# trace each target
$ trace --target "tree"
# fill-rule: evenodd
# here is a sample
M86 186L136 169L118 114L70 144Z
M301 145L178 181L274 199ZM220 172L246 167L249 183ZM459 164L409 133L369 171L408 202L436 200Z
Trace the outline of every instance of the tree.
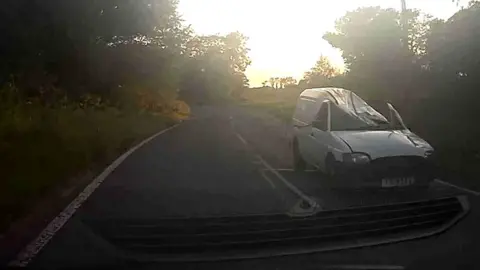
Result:
M408 47L405 47L403 29L401 23L401 15L398 11L391 9L383 9L379 7L367 7L348 12L336 22L335 32L326 33L324 37L331 45L341 50L347 69L349 81L358 89L365 89L365 94L384 98L396 96L410 96L413 83L424 65L422 61L426 53L427 40L430 33L431 25L436 23L431 16L424 15L417 11L410 11L403 15L408 19Z
M269 80L271 87L275 89L282 89L284 86L285 82L284 78L278 77L271 77Z
M338 69L333 66L328 57L321 55L315 64L311 69L311 70L305 73L303 79L309 86L314 87L319 87L328 85L328 80L341 73Z
M297 80L290 76L291 77L285 77L284 79L284 83L285 87L292 86L293 86L297 84Z
M272 77L268 80L270 84L270 85L272 88L276 88L276 79Z
M398 56L402 49L401 38L402 40L402 33L400 23L400 16L398 12L392 9L382 9L379 7L368 7L349 12L336 22L335 32L326 33L324 37L331 45L342 50L342 54L347 66L351 70L357 68L357 63L367 64L366 59L378 58L379 59L385 57L385 61L392 61ZM373 66L377 66L377 63L372 63Z
M187 44L186 53L188 57L185 70L182 81L182 89L185 94L200 96L205 95L212 99L221 99L239 95L244 88L248 86L248 81L245 75L245 70L251 62L248 56L248 49L246 46L247 37L237 32L233 32L224 36L218 35L201 36L193 37Z
M280 77L276 79L278 79L278 82L280 86L279 88L281 89L285 88L285 83L286 81L284 77Z
M262 82L262 87L266 87L268 83L268 81L266 80Z
M59 0L44 1L38 0L6 0L0 8L0 24L8 27L3 28L4 39L0 42L0 84L13 79L19 89L29 96L36 96L53 87L61 89L72 99L84 94L86 90L104 96L109 96L120 85L126 83L126 74L130 79L135 77L134 73L148 70L149 75L155 73L157 79L159 73L167 72L170 66L166 64L178 58L189 32L183 25L176 11L177 0L156 1L152 0L133 1L125 0L87 1ZM163 77L164 82L169 77ZM152 57L145 56L150 53ZM149 59L156 61L145 61Z
M480 44L480 36L478 30L480 26L480 2L471 2L468 8L461 10L455 14L445 22L438 22L433 29L432 33L429 37L428 45L429 55L429 65L434 71L444 73L444 76L452 77L457 79L460 74L463 74L463 80L472 80L480 74L480 65L478 61L480 54L477 49Z
M237 32L225 35L195 36L190 28L184 25L177 11L178 0L113 0L93 1L53 0L49 1L33 0L6 0L0 7L0 21L5 39L0 40L0 84L13 80L24 96L33 97L45 97L51 89L60 90L62 96L67 96L70 100L80 99L87 93L101 96L103 100L122 106L129 106L137 103L138 96L147 96L165 100L165 97L174 97L178 91L185 93L193 92L204 96L229 97L237 95L249 84L244 72L250 63L245 36Z

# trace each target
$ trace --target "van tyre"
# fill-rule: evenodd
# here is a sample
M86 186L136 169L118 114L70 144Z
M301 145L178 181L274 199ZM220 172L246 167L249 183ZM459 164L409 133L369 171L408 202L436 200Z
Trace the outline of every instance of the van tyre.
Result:
M294 140L293 145L293 161L294 171L305 171L307 165L305 161L301 155L298 144L297 140Z

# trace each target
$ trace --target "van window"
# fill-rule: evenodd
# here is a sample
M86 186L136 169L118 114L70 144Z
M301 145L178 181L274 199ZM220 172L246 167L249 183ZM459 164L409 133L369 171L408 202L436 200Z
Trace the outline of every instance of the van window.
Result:
M326 103L322 103L322 105L316 116L315 120L322 121L327 119L328 117L328 105Z
M362 129L367 126L368 128L368 124L363 121L357 116L346 111L342 109L337 106L331 106L331 131L353 130Z
M311 123L315 118L319 109L320 105L318 102L311 100L307 100L306 105L306 116L305 118L307 123Z
M325 131L327 131L328 123L328 104L324 103L322 103L322 104L317 114L316 115L314 125L312 126L316 128Z
M351 94L352 100L352 102L356 113L362 113L369 112L371 107L362 99L355 94L353 93Z
M294 114L293 118L297 120L302 121L302 116L304 113L303 103L302 99L299 98L297 102L297 103Z
M296 107L295 114L294 118L306 124L310 124L313 120L318 110L318 106L319 106L315 100L306 99L304 98L300 98Z

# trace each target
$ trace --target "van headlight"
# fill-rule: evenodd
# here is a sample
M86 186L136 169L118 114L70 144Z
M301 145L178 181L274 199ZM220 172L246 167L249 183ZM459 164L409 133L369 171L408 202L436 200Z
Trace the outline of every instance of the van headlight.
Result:
M371 160L369 155L364 153L345 153L347 154L343 154L343 160L345 163L362 164L366 164L370 162Z
M428 158L432 156L434 152L433 150L427 150L426 152L425 150L424 157L427 158Z

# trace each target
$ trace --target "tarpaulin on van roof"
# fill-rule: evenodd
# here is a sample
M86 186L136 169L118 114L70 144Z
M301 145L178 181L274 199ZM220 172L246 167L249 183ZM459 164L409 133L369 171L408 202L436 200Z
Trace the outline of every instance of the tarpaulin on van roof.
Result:
M347 130L370 129L386 129L390 128L390 124L386 117L381 114L366 102L354 93L344 89L333 89L329 92L338 100L338 104L332 104L331 108L332 130Z
M380 113L353 92L342 88L320 88L318 89L310 89L306 90L302 93L298 102L294 117L294 120L299 121L304 124L309 124L318 117L318 113L322 103L326 100L331 100L331 118L332 130L347 130L370 129L391 129L390 124L386 117Z

